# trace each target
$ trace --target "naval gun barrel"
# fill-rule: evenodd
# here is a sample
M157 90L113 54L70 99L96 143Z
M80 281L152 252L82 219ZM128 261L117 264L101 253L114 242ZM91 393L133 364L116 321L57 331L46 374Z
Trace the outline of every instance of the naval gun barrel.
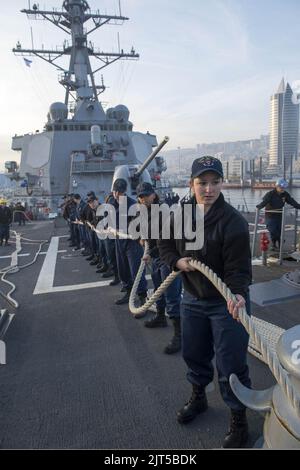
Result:
M169 137L166 136L163 140L158 146L151 154L142 165L140 169L138 170L134 176L137 178L140 176L149 165L155 157L169 140Z

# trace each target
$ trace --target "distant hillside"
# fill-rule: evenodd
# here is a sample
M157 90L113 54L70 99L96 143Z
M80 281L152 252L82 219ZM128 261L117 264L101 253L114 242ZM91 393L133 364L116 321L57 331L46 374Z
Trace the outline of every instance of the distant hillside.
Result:
M165 159L167 164L168 170L172 172L180 170L189 170L194 159L197 158L197 154L195 148L183 148L181 149L174 149L166 151L161 151L160 153Z

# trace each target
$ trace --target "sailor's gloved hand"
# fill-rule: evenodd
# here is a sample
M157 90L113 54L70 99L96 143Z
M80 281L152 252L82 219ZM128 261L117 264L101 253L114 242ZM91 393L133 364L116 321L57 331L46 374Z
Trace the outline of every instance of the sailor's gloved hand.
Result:
M227 307L229 312L235 320L240 321L239 319L238 312L239 308L244 308L246 303L244 297L238 294L236 294L236 302L229 300L227 303Z

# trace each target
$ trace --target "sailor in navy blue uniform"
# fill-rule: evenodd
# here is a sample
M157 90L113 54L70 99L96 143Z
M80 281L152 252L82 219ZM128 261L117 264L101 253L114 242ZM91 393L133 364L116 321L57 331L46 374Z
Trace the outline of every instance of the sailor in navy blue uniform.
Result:
M145 327L149 328L166 327L167 323L165 311L172 322L174 327L174 334L171 340L164 349L165 354L172 354L178 352L181 348L181 333L180 310L182 287L181 277L177 277L158 300L156 304L157 313L150 319L145 321ZM152 272L151 275L155 290L157 290L162 283L170 274L170 268L159 258L158 239L151 239L151 224L157 224L159 233L162 228L162 212L158 213L157 220L153 216L151 208L154 205L160 205L159 198L151 184L146 181L138 185L137 190L138 202L146 206L148 213L148 231L149 239L147 240L149 247L149 252L143 258L146 263L151 263Z
M284 178L279 178L274 189L265 194L261 203L256 206L259 209L265 208L266 211L265 216L267 228L270 233L272 244L272 249L276 249L280 247L281 232L282 218L282 209L286 203L292 206L297 209L300 209L300 204L295 201L286 190L288 184ZM275 244L278 243L278 246Z
M117 305L128 304L131 290L140 265L143 254L143 250L138 240L124 239L116 237L116 244L115 242L118 273L126 294L115 302ZM113 198L108 202L114 206L116 213L117 230L120 226L119 198L123 196L127 198L127 214L125 214L127 221L127 229L130 221L128 215L128 211L131 206L137 202L135 200L126 195L127 185L126 179L118 178L113 185ZM141 305L145 303L147 296L147 284L144 272L143 274L137 292ZM136 319L142 316L142 314L136 315Z
M248 224L238 211L226 203L222 194L223 170L221 162L215 158L207 156L194 161L192 166L191 183L192 196L188 203L192 205L192 213L196 215L196 204L204 205L204 243L202 249L197 251L187 249L185 237L174 239L174 224L171 228L171 240L159 240L160 258L173 269L181 270L184 288L182 307L182 347L183 357L188 367L187 379L192 384L193 390L191 398L177 414L178 421L182 424L186 424L208 408L205 388L213 380L214 368L212 361L215 355L220 389L223 400L231 410L231 419L230 428L224 439L223 448L244 447L248 437L248 430L245 407L236 397L230 388L229 379L231 374L236 374L244 385L249 388L251 384L247 363L248 334L238 319L238 308L246 305L249 314L249 286L251 282L251 259ZM190 266L189 260L193 258L199 260L211 268L226 284L236 297L236 303L229 301L227 305L224 298L207 278Z
M10 235L9 231L9 227L12 221L12 212L10 208L5 204L7 204L6 200L2 199L0 201L0 245L2 246L4 240L5 244L6 245L10 244L8 242Z

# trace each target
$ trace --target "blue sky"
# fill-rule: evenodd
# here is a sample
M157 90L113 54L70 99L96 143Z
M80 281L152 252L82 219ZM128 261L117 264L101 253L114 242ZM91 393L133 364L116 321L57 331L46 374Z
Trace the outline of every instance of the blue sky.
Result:
M125 61L114 64L104 72L105 83L109 88L102 97L111 107L122 102L129 107L135 130L155 132L161 139L165 134L170 136L169 148L194 146L198 143L253 138L268 132L269 99L283 76L292 84L300 80L300 55L298 45L300 41L300 0L185 0L122 0L122 13L131 19L122 26L110 26L102 28L89 37L102 50L117 50L117 33L120 33L121 47L130 51L132 44L142 57L138 62ZM19 10L28 6L28 0L13 0L1 6L3 15L0 36L0 47L2 64L1 91L2 114L0 136L0 163L8 159L16 159L17 153L9 151L12 134L29 132L43 127L50 104L54 101L64 101L64 89L57 83L58 70L37 59L33 59L32 68L26 67L21 58L13 56L11 49L19 39L23 47L31 45L30 30L32 25L35 46L39 47L42 43L47 47L61 45L65 36L51 24L41 21L29 21ZM90 8L113 14L118 11L118 0L89 0ZM41 8L61 8L62 0L43 0L39 2Z

